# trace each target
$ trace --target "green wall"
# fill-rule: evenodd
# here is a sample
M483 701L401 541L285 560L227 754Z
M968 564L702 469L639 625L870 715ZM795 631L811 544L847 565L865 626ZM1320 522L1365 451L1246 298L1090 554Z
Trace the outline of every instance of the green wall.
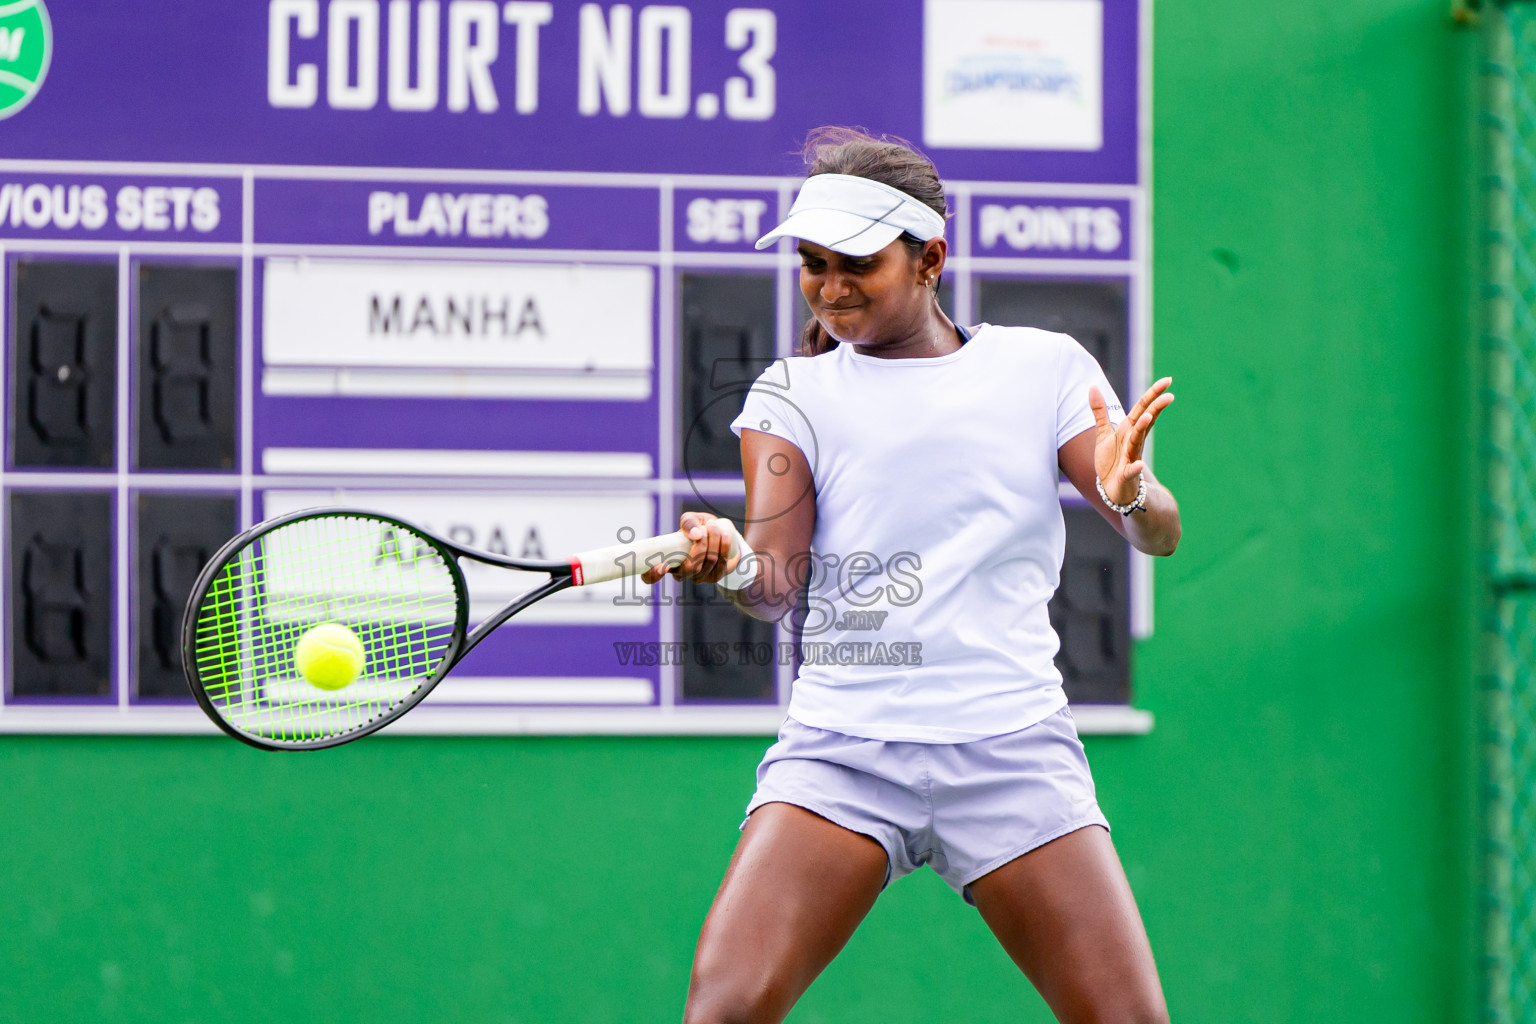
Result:
M1157 633L1138 653L1138 702L1159 716L1152 736L1088 741L1102 796L1150 930L1176 1021L1470 1021L1475 1009L1475 784L1470 646L1473 423L1468 349L1472 34L1450 27L1447 0L1317 0L1245 7L1215 0L1158 0L1156 11L1156 371L1174 375L1180 400L1158 430L1158 466L1185 509L1184 546L1157 570ZM372 740L319 757L266 756L217 739L0 738L0 1021L674 1021L679 1016L692 942L727 858L763 741L639 739ZM1046 1021L1045 1010L968 909L927 872L898 883L791 1019L802 1024L902 1019Z

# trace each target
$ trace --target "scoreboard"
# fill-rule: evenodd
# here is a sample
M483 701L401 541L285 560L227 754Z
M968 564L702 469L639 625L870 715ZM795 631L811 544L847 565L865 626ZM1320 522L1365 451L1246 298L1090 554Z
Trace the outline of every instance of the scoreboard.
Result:
M4 336L0 732L186 732L211 730L189 698L178 661L180 612L199 568L230 535L259 520L312 505L344 503L402 517L471 547L543 559L672 528L681 509L743 516L739 452L728 426L753 378L791 351L806 315L789 243L759 253L752 242L786 212L802 175L797 145L818 124L852 124L910 139L932 156L949 188L951 255L940 300L954 319L1066 330L1094 352L1123 396L1149 379L1148 13L1143 0L771 0L757 6L456 0L156 0L147 4L0 2L0 315ZM568 591L538 604L492 636L391 732L771 733L782 716L801 651L791 630L743 618L708 588L629 581ZM1142 731L1151 718L1132 707L1129 645L1150 629L1150 570L1064 481L1069 551L1051 617L1064 641L1058 661L1085 731ZM516 575L467 568L474 619L523 588Z

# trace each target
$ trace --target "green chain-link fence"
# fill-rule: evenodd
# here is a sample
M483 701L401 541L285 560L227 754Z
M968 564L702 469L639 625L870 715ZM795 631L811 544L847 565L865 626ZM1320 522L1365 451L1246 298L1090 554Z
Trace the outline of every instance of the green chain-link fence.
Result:
M1485 869L1485 1020L1502 1023L1536 1022L1536 4L1513 3L1485 10L1486 239L1487 249L1485 341L1486 495L1486 730L1485 739L1487 842Z

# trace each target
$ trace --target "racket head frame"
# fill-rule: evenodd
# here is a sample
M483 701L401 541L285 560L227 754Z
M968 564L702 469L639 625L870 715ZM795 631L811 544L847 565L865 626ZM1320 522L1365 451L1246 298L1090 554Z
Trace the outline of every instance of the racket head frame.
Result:
M418 704L467 652L469 601L467 584L457 559L468 557L509 568L524 568L555 572L565 563L518 562L454 545L405 520L369 510L346 507L325 506L298 510L264 521L238 534L221 547L203 568L195 582L183 614L181 629L183 671L190 690L202 710L228 735L258 749L291 751L325 749L374 733ZM360 518L402 528L435 548L447 567L457 596L452 634L447 647L431 675L400 703L353 730L312 740L273 740L249 734L230 724L205 691L197 668L196 649L198 615L214 582L235 555L264 536L300 521L333 518Z

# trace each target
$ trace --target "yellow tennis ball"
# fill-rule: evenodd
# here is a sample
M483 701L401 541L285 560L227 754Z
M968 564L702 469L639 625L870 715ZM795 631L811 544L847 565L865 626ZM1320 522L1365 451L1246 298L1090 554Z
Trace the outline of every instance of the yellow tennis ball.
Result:
M354 682L361 674L366 661L362 643L353 631L341 623L329 622L310 628L300 638L294 650L295 667L300 675L314 686L327 690L338 690Z

